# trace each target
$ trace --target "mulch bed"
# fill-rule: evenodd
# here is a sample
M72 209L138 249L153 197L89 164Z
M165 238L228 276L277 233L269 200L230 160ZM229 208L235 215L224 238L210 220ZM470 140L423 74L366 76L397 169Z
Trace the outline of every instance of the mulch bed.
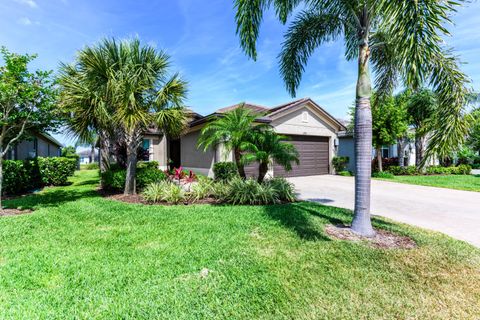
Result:
M0 217L7 216L13 216L18 215L29 214L33 212L32 210L11 209L10 209L2 209L4 210L0 210Z
M376 234L375 236L370 238L361 236L355 233L351 230L349 226L341 225L326 225L325 232L331 237L337 239L357 242L361 241L365 241L370 245L376 248L389 249L412 249L417 246L414 240L406 236L399 235L389 231L378 229L375 230Z

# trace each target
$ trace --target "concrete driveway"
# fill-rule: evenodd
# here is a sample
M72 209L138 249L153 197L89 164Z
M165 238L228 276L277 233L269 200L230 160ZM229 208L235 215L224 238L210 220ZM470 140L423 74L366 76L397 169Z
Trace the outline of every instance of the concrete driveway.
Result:
M480 248L480 192L473 192L405 184L385 181L372 180L372 195L371 210L372 214L386 217L398 221L445 233L455 238L466 241ZM298 177L288 179L295 185L301 199L317 202L327 205L353 209L354 205L354 178L329 175L322 176Z

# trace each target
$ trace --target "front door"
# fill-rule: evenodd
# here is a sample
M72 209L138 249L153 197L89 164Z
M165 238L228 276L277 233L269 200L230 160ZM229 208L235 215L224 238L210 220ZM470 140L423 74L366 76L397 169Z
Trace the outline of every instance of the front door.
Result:
M178 168L181 166L181 156L180 139L172 139L170 140L169 141L169 169Z

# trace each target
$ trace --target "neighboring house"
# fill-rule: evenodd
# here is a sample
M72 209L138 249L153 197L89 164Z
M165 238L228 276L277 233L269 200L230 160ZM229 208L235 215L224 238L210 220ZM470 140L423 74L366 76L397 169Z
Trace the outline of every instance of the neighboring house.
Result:
M10 150L5 158L9 160L24 160L29 158L40 157L57 157L61 155L61 148L64 146L54 138L48 134L41 132L37 132L39 133L34 133L28 138L22 141L17 144Z
M91 156L92 150L90 149L88 150L83 150L77 153L79 156L79 163L82 164L87 164L91 163ZM98 162L98 152L95 148L94 153L94 162Z
M343 125L312 100L307 98L297 100L272 108L246 103L245 107L260 115L255 122L270 124L276 132L290 137L292 143L298 149L300 164L294 165L292 171L286 172L281 166L273 165L268 174L276 176L302 176L328 174L332 172L331 160L336 153L336 147L338 143L337 133L347 130ZM166 137L160 132L149 130L144 137L143 148L150 150L148 160L159 162L160 168L165 169L170 166L179 167L209 176L213 175L213 166L216 162L233 160L232 153L226 153L223 144L205 152L197 147L198 139L205 124L217 117L221 117L224 113L242 106L238 104L229 107L220 109L210 115L204 116L195 113L191 122L190 121L188 132L179 139L173 140ZM257 166L251 165L246 168L247 173L253 174L257 172Z

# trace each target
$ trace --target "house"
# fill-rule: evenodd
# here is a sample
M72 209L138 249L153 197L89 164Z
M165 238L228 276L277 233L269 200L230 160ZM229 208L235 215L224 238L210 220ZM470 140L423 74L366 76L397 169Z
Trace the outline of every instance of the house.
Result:
M91 163L92 157L91 159L92 149L86 149L76 153L79 155L79 163L82 164L87 164ZM94 155L93 162L98 162L98 158L99 154L98 155L98 150L94 149L93 151Z
M24 160L29 158L40 157L57 157L61 155L61 148L64 146L54 138L48 134L43 132L36 132L31 134L31 136L23 140L10 149L5 159L12 160Z
M258 114L257 123L269 123L276 132L288 136L299 152L300 165L294 165L290 172L286 172L281 166L273 165L268 172L272 176L302 176L328 174L333 172L331 161L336 152L338 141L337 136L339 132L347 130L342 124L311 99L303 98L271 108L248 103L235 105L220 109L209 115L204 116L194 113L187 132L179 139L169 139L160 132L153 129L148 131L144 136L143 147L149 150L149 157L145 160L158 161L161 169L165 169L170 166L179 167L213 177L213 166L216 162L233 160L232 152L227 153L223 145L218 146L205 152L197 147L202 128L210 121L216 117L221 117L224 113L239 107L243 105ZM257 172L256 165L251 165L246 168L247 173L253 174Z

